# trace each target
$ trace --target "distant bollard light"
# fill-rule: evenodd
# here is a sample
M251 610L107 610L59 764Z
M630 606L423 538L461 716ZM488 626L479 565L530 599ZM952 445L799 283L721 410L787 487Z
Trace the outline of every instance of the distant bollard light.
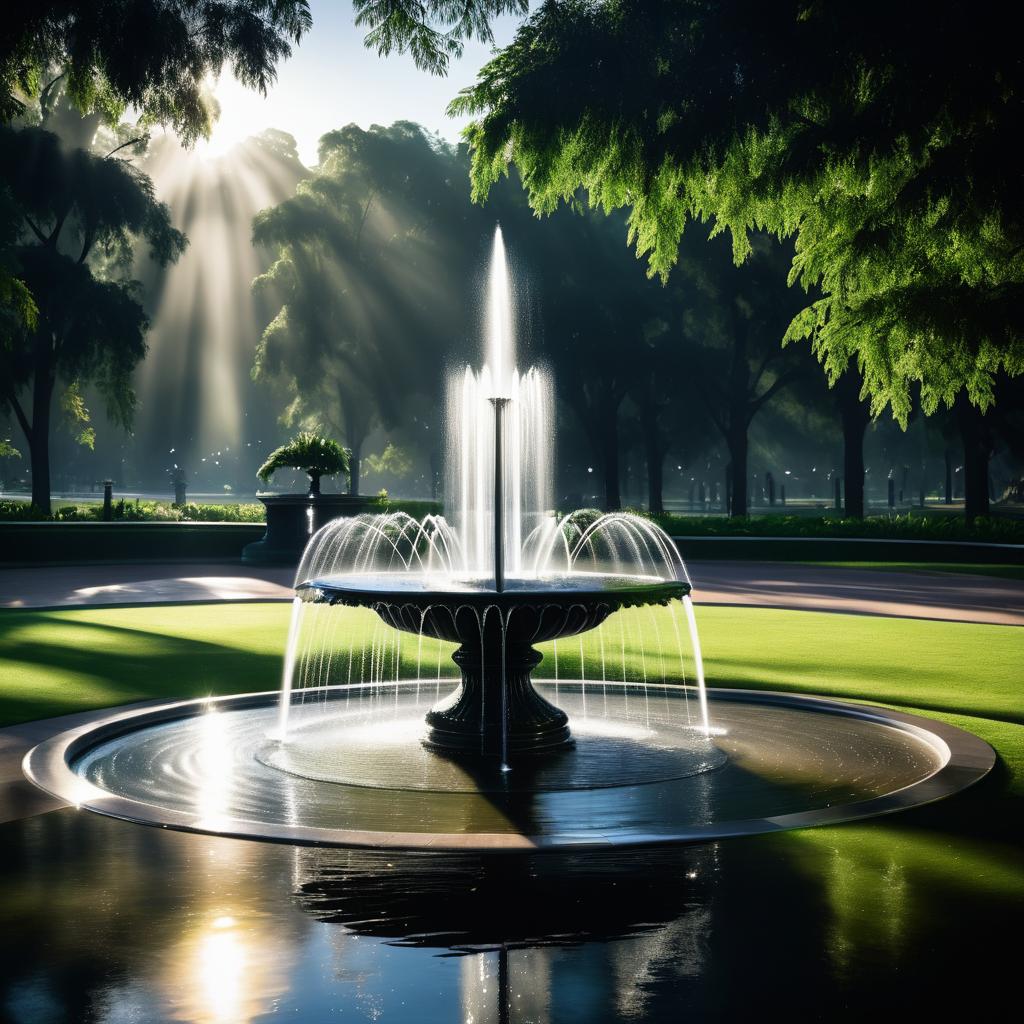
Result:
M103 521L110 521L112 518L112 480L107 479L103 483L104 488L103 497L103 508L102 515Z

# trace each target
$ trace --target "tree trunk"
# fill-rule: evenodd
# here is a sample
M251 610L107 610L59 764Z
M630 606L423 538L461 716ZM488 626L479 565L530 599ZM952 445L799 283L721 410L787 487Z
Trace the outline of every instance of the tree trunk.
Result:
M859 397L863 378L855 368L848 368L836 385L837 396L843 435L843 470L845 493L845 518L863 518L865 513L864 492L865 469L863 453L864 436L870 419L869 405Z
M663 495L663 485L665 452L658 424L657 413L652 404L644 408L643 425L648 487L648 512L661 514L664 510Z
M51 409L54 381L48 367L38 360L33 383L33 400L31 432L27 437L29 443L32 479L32 505L40 512L49 515L51 511L49 442Z
M603 468L605 495L605 511L615 511L621 509L621 500L619 470L619 451L618 408L615 406L603 415L601 426L601 455Z
M944 452L945 468L945 505L952 505L954 500L953 489L953 454L949 448L946 448Z
M359 472L362 467L362 445L366 441L369 430L354 415L345 420L345 439L348 444L348 450L351 454L348 460L348 494L353 495L359 494Z
M731 482L731 498L729 512L730 516L746 516L748 512L748 485L747 474L748 452L748 436L746 419L737 417L731 425L726 439L730 458Z
M962 394L956 401L957 416L964 447L964 491L966 520L970 524L976 517L988 515L989 510L989 461L992 451L992 440L985 415Z
M648 483L648 512L659 514L664 513L663 493L664 457L659 448L653 455L649 454L647 467Z
M361 456L362 438L357 441L350 441L350 448L349 495L358 495L360 484Z

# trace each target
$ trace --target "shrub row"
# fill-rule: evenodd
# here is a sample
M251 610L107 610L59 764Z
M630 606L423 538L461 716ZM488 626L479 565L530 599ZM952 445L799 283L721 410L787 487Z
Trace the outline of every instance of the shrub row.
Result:
M265 508L261 503L207 504L186 503L180 506L153 500L128 500L120 499L112 504L112 521L139 522L202 522L261 523L265 521ZM23 521L86 522L102 521L102 503L66 504L57 506L49 516L41 513L25 500L0 500L0 521ZM381 511L393 512L404 511L415 518L441 513L440 503L423 500L404 500L381 497L375 500Z
M908 513L862 519L849 519L825 516L819 517L771 515L732 518L722 517L695 517L666 514L650 517L672 536L707 537L809 537L952 541L966 541L1019 544L1024 543L1024 520L992 517L979 518L969 526L960 515L924 515Z

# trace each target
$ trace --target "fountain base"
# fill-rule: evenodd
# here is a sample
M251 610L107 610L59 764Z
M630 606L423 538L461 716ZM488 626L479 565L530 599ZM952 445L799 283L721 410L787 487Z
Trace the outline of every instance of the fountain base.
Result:
M459 689L426 713L428 732L423 745L437 752L461 756L495 758L505 761L523 755L547 753L573 747L566 713L545 700L533 687L530 673L542 660L542 655L528 645L506 643L503 662L491 648L484 653L479 642L462 645L452 656L462 673L462 683Z

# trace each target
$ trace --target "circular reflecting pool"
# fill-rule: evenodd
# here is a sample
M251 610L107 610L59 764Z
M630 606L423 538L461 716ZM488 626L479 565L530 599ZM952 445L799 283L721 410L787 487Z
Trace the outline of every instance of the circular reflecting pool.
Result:
M37 784L79 806L116 817L179 829L303 843L435 849L511 849L654 845L786 829L871 816L938 799L980 778L994 763L991 748L971 735L940 723L865 706L780 694L714 690L711 701L713 732L707 737L694 724L686 691L681 687L622 684L538 684L570 714L577 746L552 758L521 758L509 774L426 751L417 740L423 711L435 698L433 687L410 682L375 687L372 701L339 687L307 694L285 742L272 738L276 717L275 694L183 702L114 715L44 742L26 757L26 771Z

